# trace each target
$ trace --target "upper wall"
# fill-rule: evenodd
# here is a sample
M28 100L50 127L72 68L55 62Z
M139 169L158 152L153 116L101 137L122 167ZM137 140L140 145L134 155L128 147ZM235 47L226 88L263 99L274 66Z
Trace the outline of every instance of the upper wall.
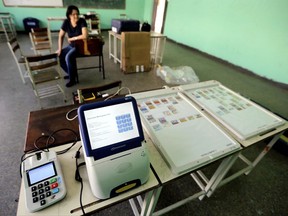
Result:
M164 34L173 40L197 49L249 70L259 75L278 82L288 84L288 27L287 29L288 15L287 11L288 5L288 0L275 0L271 1L265 0L220 0L216 1L210 0L169 0Z
M7 12L11 13L14 17L16 24L16 30L20 31L24 31L23 19L27 17L31 17L36 18L40 20L40 27L47 27L47 17L65 17L66 12L66 8L57 8L23 7L5 7L2 0L0 0L0 12ZM143 22L144 10L145 1L141 0L126 0L126 7L124 10L108 9L84 8L79 8L80 13L84 14L90 11L94 11L100 15L101 23L101 29L111 29L111 18L120 18L120 14L126 14L128 18L135 19L139 20L139 21ZM59 30L60 24L59 22L51 22L51 30Z
M221 0L217 1L209 0L168 0L168 6L164 31L164 34L170 38L180 43L200 50L236 65L247 69L259 75L278 82L288 84L288 29L287 27L288 15L287 11L288 5L288 0L275 0L271 1L265 0ZM152 13L154 0L126 0L126 10L100 10L89 8L80 8L80 13L85 13L89 11L94 11L100 15L102 29L111 29L111 18L119 18L120 14L125 13L130 18L151 22ZM3 1L0 1L0 12L9 12L15 16L17 30L23 30L23 19L27 17L33 17L37 18L41 21L40 25L44 27L47 26L47 17L61 17L65 16L66 8L40 8L18 7L4 7ZM52 23L52 30L59 30L60 24Z

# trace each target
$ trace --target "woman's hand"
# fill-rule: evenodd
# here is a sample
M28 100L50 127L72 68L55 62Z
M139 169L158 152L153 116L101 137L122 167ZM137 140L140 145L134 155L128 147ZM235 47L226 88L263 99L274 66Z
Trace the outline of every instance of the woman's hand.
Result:
M78 36L74 36L76 37L68 38L68 42L70 43L74 41L78 40Z
M61 51L63 50L59 49L57 50L56 50L55 54L56 52L59 57L61 55Z

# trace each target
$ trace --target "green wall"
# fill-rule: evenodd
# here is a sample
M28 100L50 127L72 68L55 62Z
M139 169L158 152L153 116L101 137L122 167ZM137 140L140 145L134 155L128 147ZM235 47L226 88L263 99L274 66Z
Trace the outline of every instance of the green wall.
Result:
M144 10L143 21L147 21L150 24L152 24L152 20L153 4L154 0L145 0L145 5Z
M0 12L10 12L14 16L16 23L16 30L20 31L24 29L23 23L23 19L27 17L33 17L39 19L41 27L47 27L47 17L65 17L66 8L46 8L24 7L4 7L2 0L0 0ZM124 10L108 9L86 8L80 8L80 13L84 14L89 11L94 11L100 15L101 23L101 29L111 29L111 18L120 18L120 14L126 14L128 18L140 20L142 23L143 21L145 1L141 0L126 0L126 7ZM60 24L62 22L51 22L51 30L59 30Z
M183 0L179 1L175 0L169 0L164 34L173 40L197 49L249 70L263 77L282 83L288 84L288 10L288 0L252 0Z
M185 0L168 0L168 8L164 32L169 38L175 41L200 50L214 56L251 71L263 77L282 83L288 84L288 30L287 26L288 20L288 0L253 0ZM126 0L126 10L100 10L89 8L80 8L80 13L85 13L89 11L95 11L101 16L101 29L111 29L111 18L119 18L120 13L126 13L128 17L151 23L151 20L154 0ZM47 25L46 22L48 16L65 16L66 8L46 8L4 7L2 1L0 1L0 12L9 12L14 15L18 31L24 29L22 21L25 17L34 17L39 19L43 27ZM60 24L54 23L51 30L58 30Z

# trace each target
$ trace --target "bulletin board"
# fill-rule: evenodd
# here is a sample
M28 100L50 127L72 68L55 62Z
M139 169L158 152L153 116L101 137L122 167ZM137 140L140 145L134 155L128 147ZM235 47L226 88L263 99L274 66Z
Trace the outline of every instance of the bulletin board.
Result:
M286 121L260 106L229 89L216 81L209 81L196 84L191 84L180 86L180 89L191 99L200 105L204 109L206 110L238 138L242 140L246 140L254 136L262 135L275 129L280 126L285 124Z
M227 135L216 125L211 121L199 110L182 94L172 89L165 89L141 93L132 95L137 101L142 124L173 173L178 174L195 169L221 157L237 150L241 148L239 144Z

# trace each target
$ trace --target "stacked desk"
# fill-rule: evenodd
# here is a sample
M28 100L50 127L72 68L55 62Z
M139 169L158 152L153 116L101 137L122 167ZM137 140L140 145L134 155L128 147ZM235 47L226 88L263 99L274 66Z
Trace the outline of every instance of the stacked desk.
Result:
M11 39L16 37L16 31L12 16L11 15L10 13L0 13L0 32L4 32L7 42L11 40Z
M145 193L144 202L138 197L142 211L141 215L152 215L157 204L163 186L173 183L179 178L190 174L200 188L200 191L155 213L157 215L163 214L194 199L198 198L201 200L206 197L210 197L217 188L223 185L241 175L249 173L268 152L280 136L288 127L288 122L284 120L283 124L277 126L273 129L251 137L244 140L238 138L207 111L200 106L199 107L204 116L209 116L210 120L217 124L228 134L240 143L242 148L230 152L222 155L207 162L191 168L179 174L172 172L160 151L155 146L155 141L150 134L145 133L146 144L149 150L151 167L150 178L148 184L132 190L117 197L103 201L98 202L96 198L92 196L89 190L87 176L85 179L84 191L87 191L87 199L84 204L90 204L85 207L86 212L91 212L106 208L122 201L130 199L130 203L132 207L134 214L138 216L135 201L129 198L136 197L141 193ZM71 191L65 199L57 204L38 212L32 215L63 214L81 214L81 211L79 211L77 201L79 197L77 192L79 188L74 179L74 172L72 172L73 178L71 175L71 166L76 147L72 147L75 149L60 157L60 160L64 174L68 190L72 187ZM52 114L43 118L39 117L37 120L30 112L30 120L33 120L33 127L30 126L31 122L29 120L25 147L25 151L29 150L33 147L31 141L41 135L42 132L51 133L56 130L57 122L67 121L64 116L69 109L77 107L77 105L55 108L55 110L46 110L36 111L38 116L42 116L41 111L45 115ZM243 150L247 149L248 147L269 138L273 138L271 140L255 160L251 162L243 156ZM230 169L238 159L243 160L248 166L234 173L227 178L226 175ZM201 170L204 166L208 166L215 163L214 162L219 160L220 164L216 169L209 180ZM18 209L18 215L22 215L27 213L23 202L23 186L22 184ZM214 84L214 80L207 83L201 83L191 86L197 88L204 88L208 84ZM69 126L78 132L78 121ZM180 91L185 90L185 86L174 88ZM87 174L83 168L82 172L84 177ZM32 130L38 131L38 134L29 132ZM74 137L70 137L70 142L74 141ZM56 140L57 144L62 144L57 138ZM78 210L70 212L76 207ZM69 170L68 174L64 169ZM150 93L145 91L145 95ZM69 142L69 138L64 142ZM189 86L186 90L191 88ZM55 118L55 121L51 120Z

